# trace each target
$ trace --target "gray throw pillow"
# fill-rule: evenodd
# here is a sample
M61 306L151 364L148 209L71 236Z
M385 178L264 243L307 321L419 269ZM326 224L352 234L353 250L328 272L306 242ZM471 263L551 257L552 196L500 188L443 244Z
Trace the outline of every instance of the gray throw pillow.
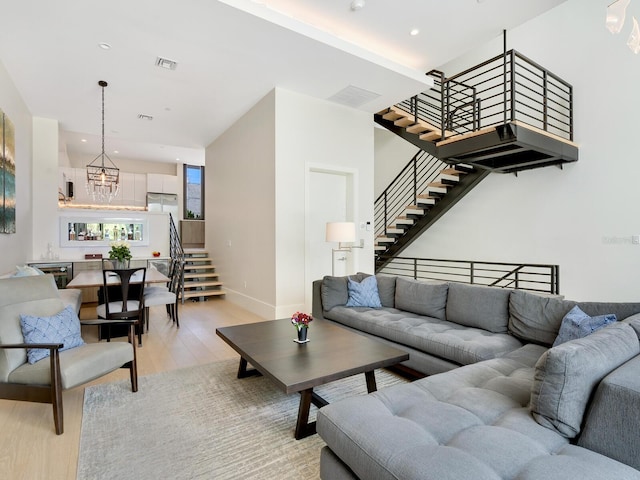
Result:
M323 311L328 311L337 306L344 306L348 300L347 277L324 276L321 287L321 295Z
M616 322L617 319L615 314L608 314L591 317L582 311L577 304L566 314L562 321L558 336L554 342L553 347L571 340L584 337L612 323Z
M376 275L378 287L378 291L381 303L383 307L388 307L393 308L395 305L396 277L387 275L377 274Z
M419 281L402 277L398 277L396 281L396 285L395 308L409 312L427 316L443 320L446 318L445 311L448 287L448 283L444 282L426 281Z
M573 301L565 300L560 296L542 295L520 290L515 290L510 293L509 306L509 320L508 329L511 334L522 340L547 346L551 346L557 337L562 320L567 313L577 304Z
M629 325L617 322L599 330L589 336L567 342L546 351L536 363L534 381L531 394L530 409L535 420L541 425L551 429L568 438L574 438L580 431L584 414L593 390L605 376L640 352L640 345L636 333Z
M483 329L495 333L506 333L508 328L509 312L508 307L511 290L500 288L450 282L446 307L446 320L463 325Z

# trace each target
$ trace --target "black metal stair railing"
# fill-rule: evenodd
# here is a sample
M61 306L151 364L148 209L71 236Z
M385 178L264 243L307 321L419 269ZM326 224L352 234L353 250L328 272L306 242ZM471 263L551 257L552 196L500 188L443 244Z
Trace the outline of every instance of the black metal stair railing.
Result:
M386 236L388 227L397 217L402 215L408 205L418 206L418 195L424 194L427 190L427 186L436 179L442 169L449 166L424 151L419 151L401 171L376 200L374 209L376 236Z
M178 231L174 222L172 214L169 212L169 224L170 256L173 262L179 262L183 267L185 262L185 256ZM181 274L180 282L179 286L180 290L180 294L183 304L184 302L184 268L180 268Z
M407 257L392 257L379 272L392 275L401 276L422 280L454 281L464 283L525 290L555 294L559 294L559 266L550 264L526 264L457 260L453 260Z
M440 140L491 127L518 121L568 140L573 141L573 88L569 83L515 50L510 50L448 78L438 71L428 72L434 79L434 88L395 105L412 116L415 122L424 121L439 129L441 133Z

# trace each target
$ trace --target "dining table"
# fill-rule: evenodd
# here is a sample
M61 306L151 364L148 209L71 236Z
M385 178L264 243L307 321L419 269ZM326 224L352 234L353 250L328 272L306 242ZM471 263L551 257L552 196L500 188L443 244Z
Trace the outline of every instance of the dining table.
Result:
M103 287L104 285L102 270L89 270L80 272L67 284L66 288L80 288ZM146 284L157 283L167 283L170 279L165 275L156 269L147 268L144 283ZM130 284L142 283L142 272L138 271L131 277ZM120 281L118 275L107 277L107 285L119 285Z

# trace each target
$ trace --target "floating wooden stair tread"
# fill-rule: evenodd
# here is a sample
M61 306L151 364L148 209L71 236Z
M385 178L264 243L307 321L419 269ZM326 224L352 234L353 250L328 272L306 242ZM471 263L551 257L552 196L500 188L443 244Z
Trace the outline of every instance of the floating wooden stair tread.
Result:
M395 125L402 127L406 127L414 124L414 120L410 118L406 117L402 117L395 121L394 122Z
M186 273L184 274L184 278L185 280L189 280L197 278L216 278L219 276L218 273L212 272L201 272L199 273Z
M205 287L210 286L221 286L223 282L217 281L189 281L191 282L186 282L184 283L184 287L185 289L190 288Z
M376 242L381 243L391 243L395 242L395 239L388 237L381 236L376 238Z
M381 116L386 120L393 121L406 116L407 115L400 113L398 113L392 108L386 113Z
M413 219L410 219L405 216L397 216L395 220L395 224L399 225L400 224L407 225L411 225L414 223L415 223Z
M223 296L227 293L221 289L222 283L218 278L220 276L215 272L215 268L207 251L200 249L190 249L185 252L185 261L183 277L182 294L182 302L186 299L199 299L203 300L207 297L216 297Z
M215 268L215 266L210 264L206 265L194 265L186 264L184 268L186 270L204 270L211 269Z
M416 198L416 202L420 208L426 208L423 206L428 205L435 205L438 199L437 198L425 195L418 195Z
M434 188L447 189L453 187L453 185L439 182L432 182L428 184L428 187Z
M423 215L426 211L421 207L416 206L412 205L410 205L405 208L405 214L412 215Z
M447 168L440 171L441 174L446 175L458 176L462 174L467 174L468 172L464 170L459 170L455 168Z
M191 291L185 291L183 297L184 299L201 297L216 296L221 296L227 293L223 290L195 290Z

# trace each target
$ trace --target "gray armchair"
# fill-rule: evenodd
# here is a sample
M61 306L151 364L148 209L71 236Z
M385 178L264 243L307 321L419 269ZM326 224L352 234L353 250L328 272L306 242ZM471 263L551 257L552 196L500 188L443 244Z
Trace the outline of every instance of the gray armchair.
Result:
M68 350L60 351L63 345L59 343L25 344L20 321L21 314L43 317L55 315L65 308L51 275L0 279L0 398L48 403L52 403L55 427L57 435L63 434L63 415L62 392L93 380L120 368L129 368L133 393L137 391L137 372L134 321L116 322L129 325L129 342L112 342L88 343ZM27 349L36 347L48 349L50 356L31 364L27 360ZM80 323L95 325L106 322L115 323L108 320L91 320Z

